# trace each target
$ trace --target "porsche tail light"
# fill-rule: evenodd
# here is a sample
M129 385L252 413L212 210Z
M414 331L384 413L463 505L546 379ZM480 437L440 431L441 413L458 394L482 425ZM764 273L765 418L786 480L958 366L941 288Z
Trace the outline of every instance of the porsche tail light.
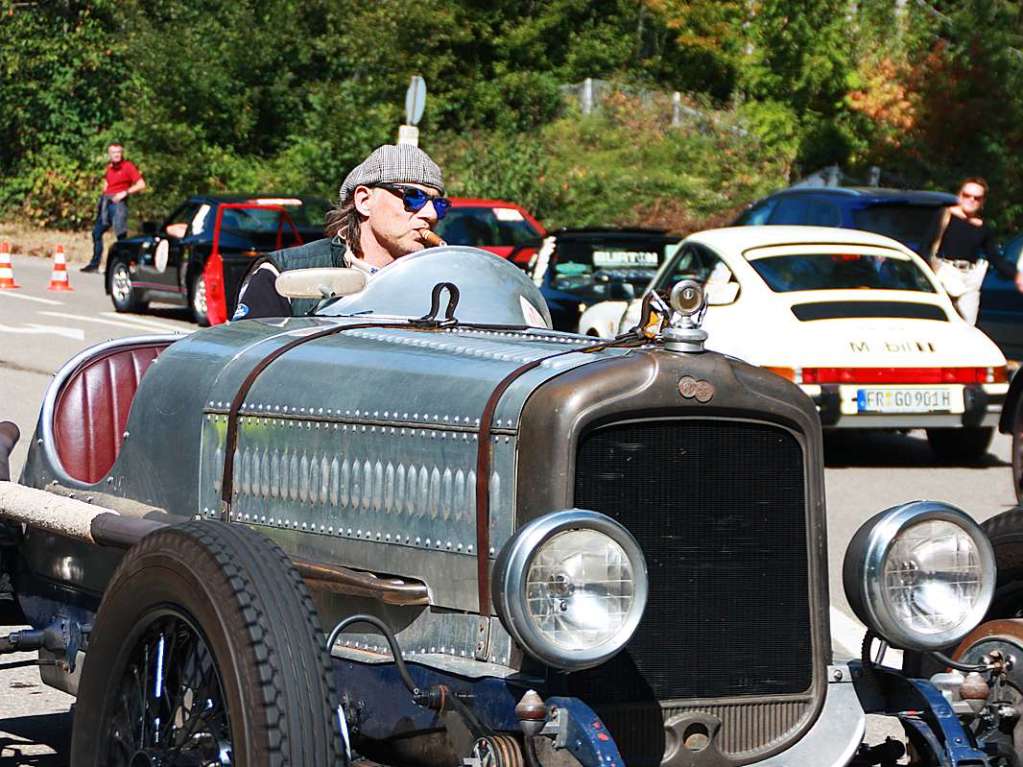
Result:
M801 382L807 384L972 384L999 383L1007 381L1007 374L1004 366L996 367L862 367L850 368L828 367L805 367L801 369Z

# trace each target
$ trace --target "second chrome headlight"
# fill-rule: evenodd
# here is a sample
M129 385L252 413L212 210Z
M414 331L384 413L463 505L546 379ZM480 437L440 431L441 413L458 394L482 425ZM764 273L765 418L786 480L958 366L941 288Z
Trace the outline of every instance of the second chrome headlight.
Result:
M646 603L648 583L644 556L632 535L621 525L603 514L572 508L543 516L521 527L502 548L494 570L494 600L499 615L511 635L527 652L548 665L569 670L591 667L604 662L625 646L637 627Z
M989 541L978 525L962 511L942 502L917 501L882 512L864 524L853 538L846 553L843 576L847 598L860 620L880 636L898 647L920 650L936 650L958 642L981 621L991 602L996 574L993 552Z

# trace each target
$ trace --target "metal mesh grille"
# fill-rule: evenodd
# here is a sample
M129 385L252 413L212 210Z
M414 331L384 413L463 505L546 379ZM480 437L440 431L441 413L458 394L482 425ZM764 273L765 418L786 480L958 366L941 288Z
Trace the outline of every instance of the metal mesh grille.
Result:
M621 424L598 429L584 436L578 448L574 505L608 514L631 531L645 553L650 579L650 594L643 621L627 648L606 665L563 678L567 691L593 703L648 703L662 700L791 694L809 690L812 679L811 625L809 605L806 512L802 450L793 435L779 428L755 423L702 420Z

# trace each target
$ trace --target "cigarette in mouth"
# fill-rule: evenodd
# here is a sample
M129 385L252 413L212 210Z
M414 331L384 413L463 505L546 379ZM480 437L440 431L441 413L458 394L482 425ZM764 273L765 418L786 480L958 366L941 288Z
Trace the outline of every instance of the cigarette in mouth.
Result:
M438 235L434 232L428 229L422 231L419 235L421 241L429 247L437 247L446 245L446 242Z

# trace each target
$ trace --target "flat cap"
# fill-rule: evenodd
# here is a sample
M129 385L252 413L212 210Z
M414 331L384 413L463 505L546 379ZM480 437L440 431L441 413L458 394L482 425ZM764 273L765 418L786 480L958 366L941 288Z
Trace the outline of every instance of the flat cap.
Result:
M383 145L374 150L367 158L350 172L341 185L339 193L340 204L343 205L352 195L358 185L371 186L382 183L414 183L431 187L444 194L444 186L442 173L438 165L422 150L415 146L404 144L397 145Z

